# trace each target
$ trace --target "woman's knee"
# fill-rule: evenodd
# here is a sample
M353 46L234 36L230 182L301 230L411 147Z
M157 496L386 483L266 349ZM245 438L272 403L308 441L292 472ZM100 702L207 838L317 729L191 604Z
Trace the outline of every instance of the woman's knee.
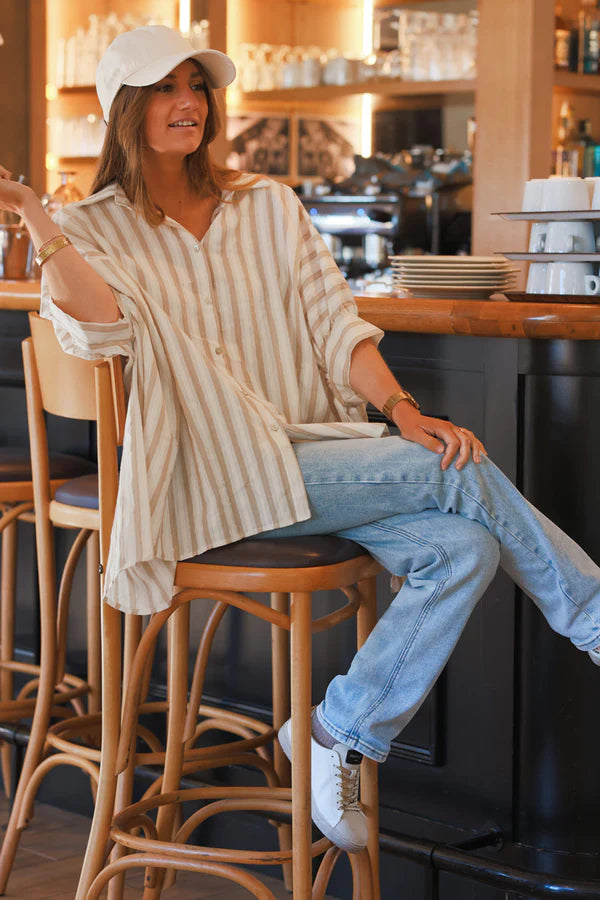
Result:
M500 558L500 547L498 542L488 530L481 524L459 515L451 515L449 517L448 528L452 534L453 552L453 558L460 567L463 573L471 577L475 575L489 583L497 570Z

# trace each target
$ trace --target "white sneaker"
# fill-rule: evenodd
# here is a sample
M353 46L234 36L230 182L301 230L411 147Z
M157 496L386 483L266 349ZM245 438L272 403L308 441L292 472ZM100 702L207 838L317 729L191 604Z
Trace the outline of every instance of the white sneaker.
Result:
M590 658L597 666L600 666L600 648L595 648L587 652Z
M349 852L358 852L366 846L368 836L366 818L358 800L361 753L338 742L333 749L323 747L311 737L311 793L312 819L322 833L337 846ZM292 756L291 743L291 722L289 718L278 731L278 739L283 750L290 761Z

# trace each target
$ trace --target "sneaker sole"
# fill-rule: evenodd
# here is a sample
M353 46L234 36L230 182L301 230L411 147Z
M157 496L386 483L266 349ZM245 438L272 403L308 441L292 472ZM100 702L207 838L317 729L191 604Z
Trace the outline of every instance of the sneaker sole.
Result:
M340 841L339 837L332 832L326 819L320 813L316 805L314 796L311 790L311 817L314 823L323 835L335 845L348 852L353 853L357 853L363 850L366 845L358 845L354 843ZM291 735L291 725L286 729L287 723L279 729L278 738L280 745L289 761L292 762Z

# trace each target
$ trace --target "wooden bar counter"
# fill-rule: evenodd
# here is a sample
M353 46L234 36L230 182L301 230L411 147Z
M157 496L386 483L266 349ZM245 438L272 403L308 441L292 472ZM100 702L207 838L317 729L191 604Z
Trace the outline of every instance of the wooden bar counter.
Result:
M497 337L510 337L583 340L600 340L600 304L544 303L509 302L505 300L476 301L467 299L449 300L362 295L356 296L360 316L386 331L431 334L446 334ZM39 308L40 282L36 280L0 280L0 310L33 310Z
M356 296L359 312L362 317L386 331L428 334L446 334L497 337L509 337L584 340L600 340L600 304L544 303L509 302L505 300L447 300L412 297L376 296L362 294ZM0 310L32 310L39 308L40 282L36 280L0 280Z
M510 302L506 300L428 299L413 297L372 296L363 294L356 297L360 316L386 331L497 337L545 338L581 340L600 339L600 304L588 304L529 302Z
M27 279L21 280L0 280L0 310L22 310L24 311L35 310L39 308L40 293L40 284L39 280Z

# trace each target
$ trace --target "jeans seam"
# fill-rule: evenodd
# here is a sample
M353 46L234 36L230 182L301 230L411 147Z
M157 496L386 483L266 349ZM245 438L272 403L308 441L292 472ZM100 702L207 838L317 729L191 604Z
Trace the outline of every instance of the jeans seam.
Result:
M337 737L343 743L349 746L348 741L353 741L354 749L358 749L371 758L377 757L376 762L384 762L388 755L361 738L352 736L342 731L330 722L327 717L320 713L318 714L323 726L333 737Z
M362 479L360 481L352 480L343 480L310 482L305 480L305 484L309 484L315 486L329 484L333 485L344 484L367 484L387 486L391 484L417 485L428 484L452 488L470 499L497 524L497 526L508 534L524 548L554 572L559 590L568 601L587 618L594 628L600 629L600 624L596 622L586 609L570 596L563 586L556 568L547 560L504 525L474 496L462 487L450 482L427 479L420 480L392 479L385 481L377 480L373 481Z
M438 581L432 594L424 606L418 619L403 646L402 651L397 658L386 683L379 694L365 711L354 722L347 735L354 740L359 740L358 731L368 716L372 715L388 696L403 664L422 627L448 579L452 574L452 565L447 553L443 547L416 536L406 530L383 525L379 522L373 522L373 527L395 534L399 534L419 545L430 547L435 550L444 564L446 571L446 576Z

